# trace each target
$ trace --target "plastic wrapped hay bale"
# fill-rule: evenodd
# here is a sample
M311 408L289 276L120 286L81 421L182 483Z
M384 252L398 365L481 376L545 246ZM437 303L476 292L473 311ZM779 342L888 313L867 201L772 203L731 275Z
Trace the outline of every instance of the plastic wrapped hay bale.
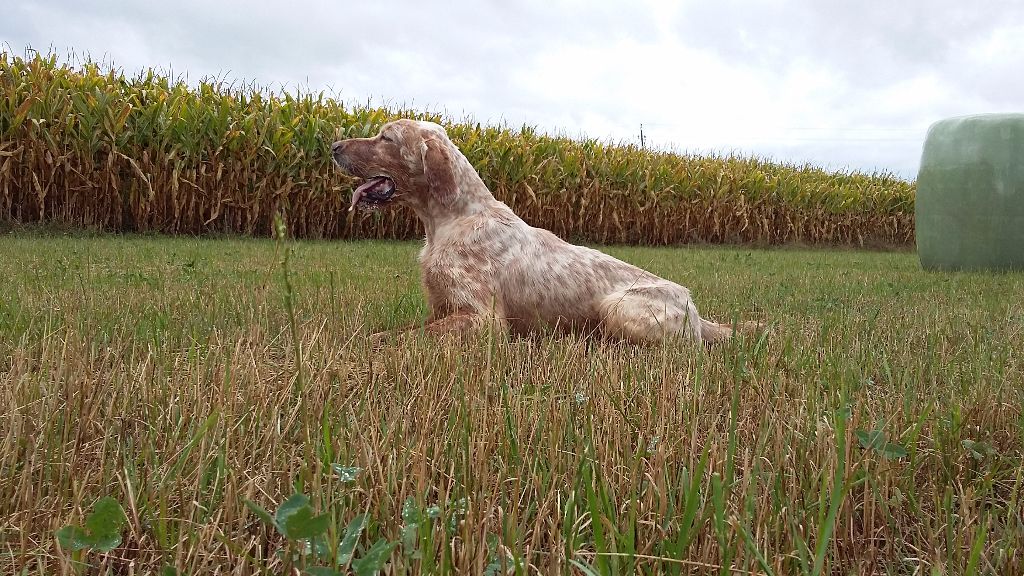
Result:
M987 114L946 119L931 125L926 138L917 183L915 206L916 241L921 264L925 269L962 270L991 270L1024 269L1024 114Z

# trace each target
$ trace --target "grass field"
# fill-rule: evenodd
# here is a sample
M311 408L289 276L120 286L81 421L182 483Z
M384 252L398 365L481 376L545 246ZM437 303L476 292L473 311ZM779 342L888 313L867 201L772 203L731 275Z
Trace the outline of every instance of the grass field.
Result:
M637 349L571 339L509 340L493 336L460 348L420 341L370 352L364 338L370 331L412 320L422 314L412 243L328 242L71 235L22 229L0 236L0 574L68 573L290 574L316 566L367 574L386 557L385 573L519 573L1022 574L1024 570L1022 506L1024 275L924 274L912 253L695 248L609 248L609 252L691 287L701 311L720 320L754 316L772 321L772 335L708 351L686 346ZM116 498L126 513L121 543L110 552L63 550L54 535L63 525L81 525L101 496ZM272 512L296 491L307 495L327 532L305 544L283 537L244 503L247 499Z

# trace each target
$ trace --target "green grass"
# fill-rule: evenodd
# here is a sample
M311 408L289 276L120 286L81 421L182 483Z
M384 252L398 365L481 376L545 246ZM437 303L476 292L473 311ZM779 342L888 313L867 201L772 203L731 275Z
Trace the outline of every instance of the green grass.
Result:
M317 514L329 514L335 541L365 513L354 556L390 550L389 573L482 572L489 566L519 573L769 573L1008 574L1024 572L1021 496L1024 425L1022 274L925 274L912 253L704 248L608 248L609 252L690 287L701 311L717 319L757 317L772 321L772 334L709 351L687 346L641 349L570 339L510 340L495 336L461 347L417 341L370 352L367 333L413 320L424 314L414 260L417 244L394 242L288 242L295 329L287 311L282 246L272 240L205 239L41 233L18 228L0 239L0 573L51 574L66 570L116 574L176 568L182 574L276 574L315 562L252 512L246 500L272 511L296 491L308 495ZM127 519L121 544L109 553L62 551L54 534L64 525L84 526L94 503L106 495L122 503ZM354 479L338 477L331 464L360 468Z

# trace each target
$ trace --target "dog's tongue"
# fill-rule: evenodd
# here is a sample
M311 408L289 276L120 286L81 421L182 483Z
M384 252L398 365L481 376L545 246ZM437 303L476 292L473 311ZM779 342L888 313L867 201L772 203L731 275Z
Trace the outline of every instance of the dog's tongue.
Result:
M387 178L383 177L375 177L368 180L358 187L353 190L350 207L350 211L354 209L361 199L368 193L373 191L377 188L386 186L387 182Z

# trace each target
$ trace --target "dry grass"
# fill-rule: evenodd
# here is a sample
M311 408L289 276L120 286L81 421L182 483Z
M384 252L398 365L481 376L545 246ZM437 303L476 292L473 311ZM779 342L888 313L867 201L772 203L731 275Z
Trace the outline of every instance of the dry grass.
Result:
M925 274L912 254L694 249L612 249L613 253L691 286L702 309L719 318L760 313L775 322L775 334L767 341L743 341L709 353L685 347L638 350L567 339L511 340L490 337L461 349L422 342L370 353L364 334L421 314L411 243L296 243L289 264L301 361L297 363L282 274L280 247L269 241L40 236L24 231L2 238L0 316L0 573L51 574L75 568L53 538L59 527L82 520L98 497L114 496L128 512L123 544L108 554L86 554L93 573L147 573L172 565L183 574L282 574L304 561L276 555L285 543L245 508L245 498L271 509L298 490L332 516L333 536L358 513L371 516L359 549L381 538L403 542L392 555L386 573L482 572L498 558L527 574L609 573L1022 574L1022 356L1024 319L1016 302L1024 287L1021 275ZM879 428L908 455L891 460L859 444L857 433ZM402 505L409 499L440 514L403 539ZM363 469L348 483L331 472L334 462Z
M285 212L291 232L303 238L419 238L421 227L409 211L390 211L379 217L350 217L344 212L351 186L331 165L328 146L335 138L373 135L382 123L401 115L442 121L493 192L531 223L563 236L599 243L661 244L710 243L901 245L912 244L914 185L891 175L829 172L810 166L787 166L755 158L686 156L641 149L636 146L542 135L531 128L490 127L408 110L350 107L321 95L272 93L259 87L202 82L195 86L151 71L130 78L88 62L78 67L67 66L52 55L23 58L0 51L0 220L27 222L43 221L102 227L109 230L271 235L274 214Z

